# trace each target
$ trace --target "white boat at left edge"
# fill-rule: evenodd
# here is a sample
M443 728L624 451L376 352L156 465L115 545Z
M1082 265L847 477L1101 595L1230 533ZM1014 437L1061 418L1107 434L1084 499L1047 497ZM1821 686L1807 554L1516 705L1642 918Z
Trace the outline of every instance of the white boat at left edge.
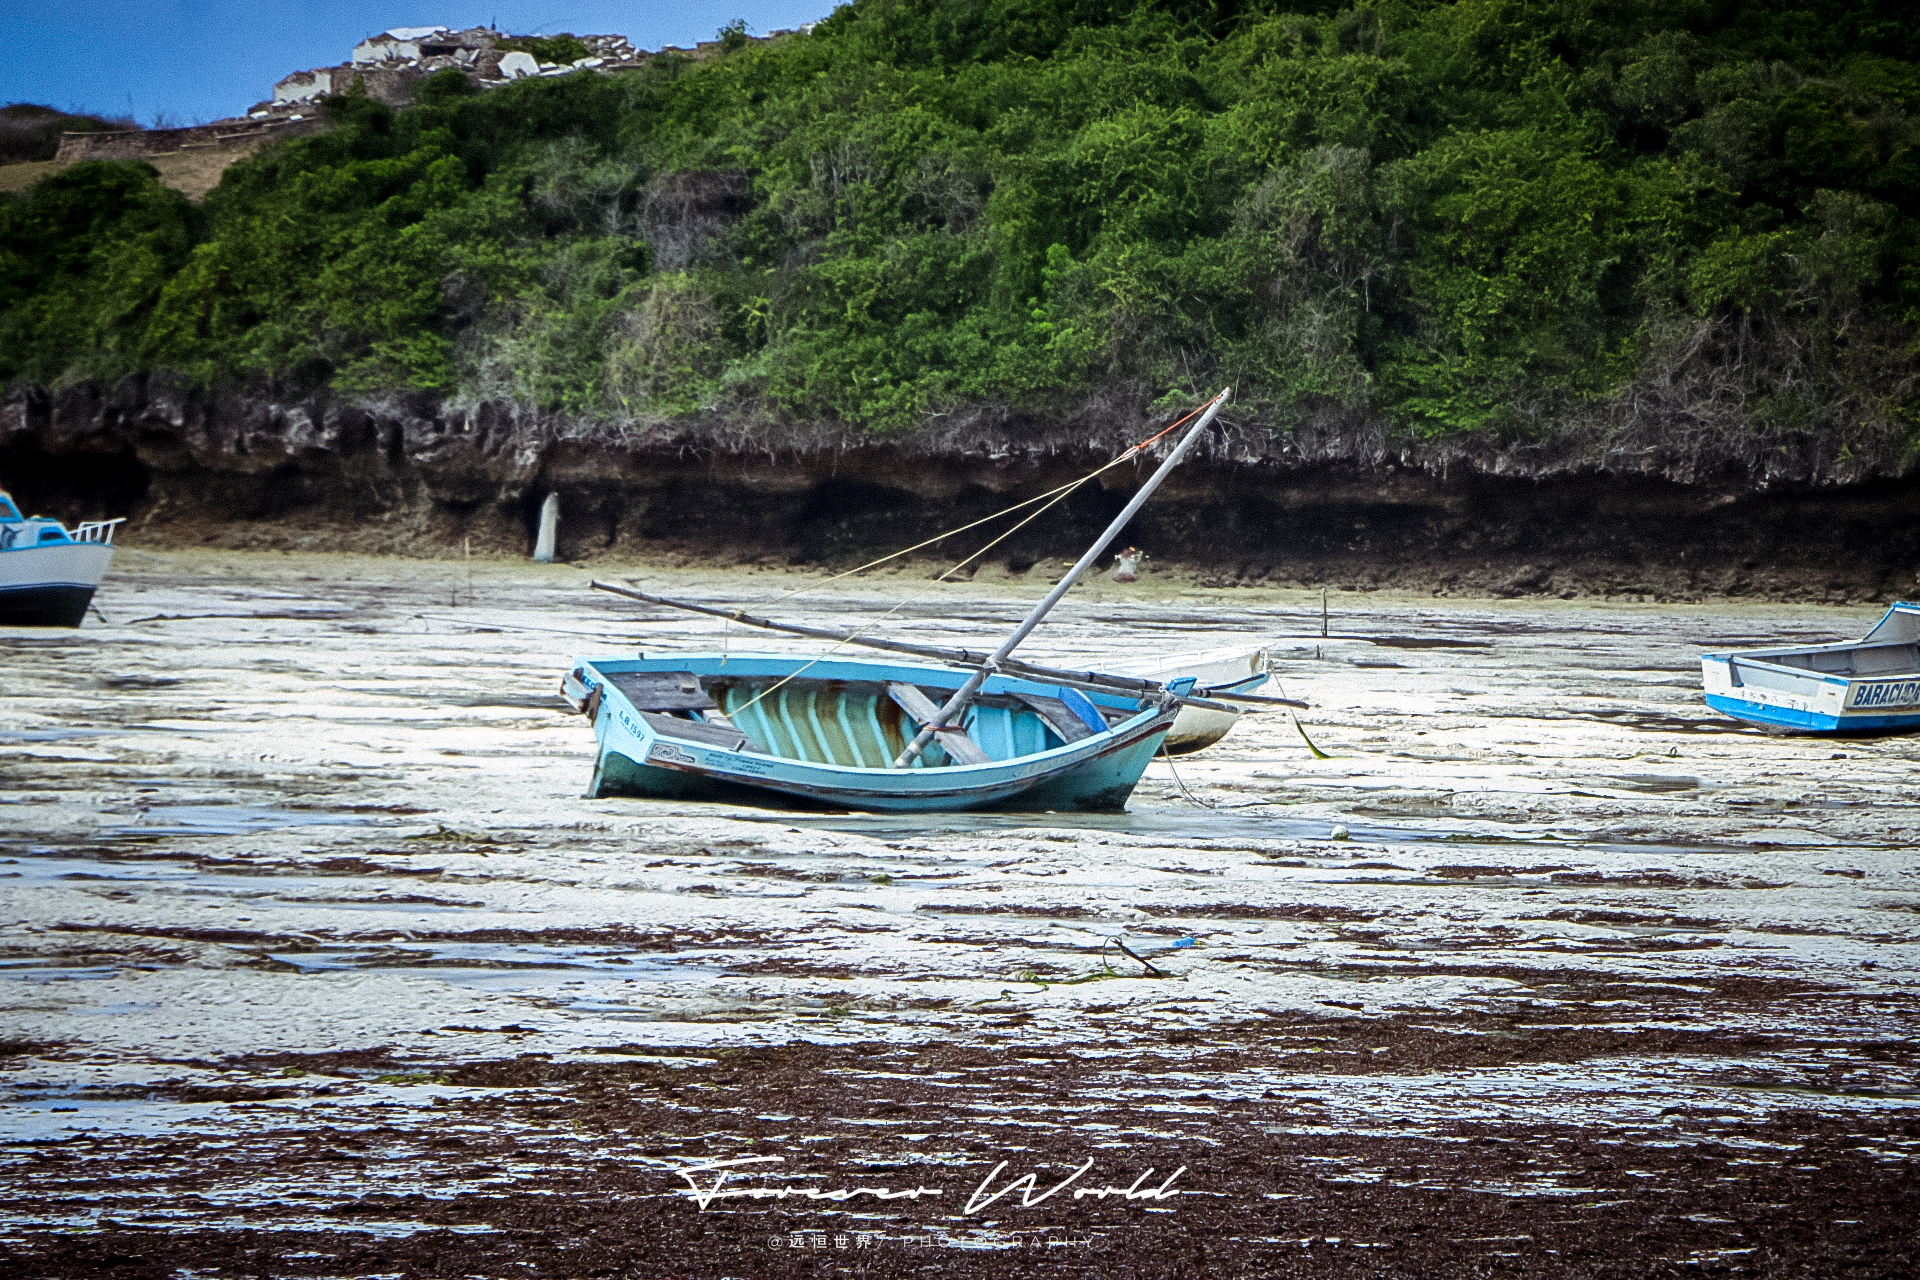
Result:
M78 627L111 560L113 532L122 519L82 523L70 531L59 521L44 517L24 518L9 494L0 490L0 626L39 626Z

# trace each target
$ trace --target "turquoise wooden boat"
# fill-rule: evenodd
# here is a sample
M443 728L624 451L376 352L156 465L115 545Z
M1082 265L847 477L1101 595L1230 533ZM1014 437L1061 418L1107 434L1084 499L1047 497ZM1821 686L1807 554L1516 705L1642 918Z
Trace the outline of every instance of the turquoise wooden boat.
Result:
M1704 701L1714 709L1774 731L1820 734L1887 733L1920 730L1920 603L1896 602L1864 637L1852 642L1702 654Z
M1191 697L1195 676L1154 679L1046 669L1012 658L1013 652L1111 543L1200 436L1227 400L1224 390L1209 403L1191 428L1091 547L991 654L919 646L860 634L793 625L602 583L593 586L638 600L845 644L912 652L915 660L871 660L774 654L696 653L656 657L582 659L562 681L562 693L594 723L599 753L588 795L722 800L779 797L860 810L952 812L993 807L1064 811L1121 810L1183 706L1233 713L1234 706ZM1132 457L1179 426L1178 422L1120 456Z
M579 660L563 682L563 695L593 721L599 753L588 795L764 802L771 795L860 810L948 812L991 807L1063 811L1121 810L1173 722L1190 681L1173 683L1166 698L1131 698L995 674L980 685L959 725L941 728L907 767L892 767L936 707L968 681L969 672L916 663L731 652Z

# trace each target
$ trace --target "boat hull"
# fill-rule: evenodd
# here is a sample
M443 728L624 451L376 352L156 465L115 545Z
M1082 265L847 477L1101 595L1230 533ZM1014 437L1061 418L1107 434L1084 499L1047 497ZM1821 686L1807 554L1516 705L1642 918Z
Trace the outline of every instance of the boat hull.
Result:
M1104 665L1102 669L1121 674L1140 676L1164 682L1183 677L1193 677L1198 687L1216 692L1256 693L1267 684L1267 649L1259 646L1225 648L1177 655L1155 661L1121 661ZM1220 741L1237 723L1241 713L1182 705L1161 749L1163 755L1176 756L1199 751Z
M816 696L797 685L785 695L750 699L721 693L736 728L755 732L756 741L739 749L659 733L662 717L644 715L623 695L614 677L687 670L707 681L752 681L751 690L805 669L807 690L883 688L895 680L938 692L964 676L944 668L852 660L815 663L785 655L730 654L618 660L584 660L575 667L595 722L599 751L588 795L806 805L889 812L951 812L990 808L1101 812L1121 810L1164 738L1177 708L1139 708L1119 698L1094 697L1121 720L1074 742L1063 742L1020 713L990 715L983 706L969 734L999 756L983 763L887 768L883 761L901 737L878 733L870 706L851 695ZM864 752L865 764L832 763L771 753L766 748L801 738L815 745L831 738L842 754ZM982 689L982 698L1053 697L1060 690L1028 681L994 676ZM850 719L847 707L864 708Z
M838 779L730 776L726 761L709 756L668 764L642 763L617 750L602 751L588 794L590 798L631 797L765 805L771 795L817 807L893 812L957 812L994 808L1025 811L1122 812L1147 762L1154 757L1158 741L1147 741L1046 777L964 781L947 788L919 789L907 794L878 785Z
M1920 730L1920 710L1893 714L1828 714L1752 700L1709 694L1705 699L1707 706L1730 716L1765 727L1800 733L1835 735L1895 733Z
M0 552L0 626L78 627L84 619L98 585L113 555L110 545L65 543L51 546L22 548Z

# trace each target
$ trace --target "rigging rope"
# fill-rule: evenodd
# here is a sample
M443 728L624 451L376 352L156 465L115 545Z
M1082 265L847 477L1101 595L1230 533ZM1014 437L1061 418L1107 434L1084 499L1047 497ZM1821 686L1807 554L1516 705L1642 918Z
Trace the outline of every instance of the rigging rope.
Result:
M1164 429L1134 445L1103 466L1074 481L900 551L777 597L771 604L781 603L805 592L874 567L1045 500L1044 504L970 555L950 566L922 589L900 601L887 611L771 685L735 710L723 713L729 718L748 710L789 682L888 620L898 611L927 594L966 565L978 559L1091 480L1134 457L1205 409L1211 400L1196 407Z
M803 665L774 683L733 712L727 713L729 717L750 708L785 684L797 678L810 668L879 626L901 609L927 594L961 568L980 557L1066 497L1071 491L1100 473L1095 472L1067 486L1052 500L967 557L951 566L919 591L898 602L884 614L861 627Z
M1165 436L1174 431L1214 401L1210 400L1196 407L1159 432L1131 446L1108 463L1080 478L1004 509L857 567L800 587L767 603L771 606L847 577L855 575L914 552L1047 499L1063 496L1106 471L1130 460ZM1002 539L997 539L968 560L983 554Z

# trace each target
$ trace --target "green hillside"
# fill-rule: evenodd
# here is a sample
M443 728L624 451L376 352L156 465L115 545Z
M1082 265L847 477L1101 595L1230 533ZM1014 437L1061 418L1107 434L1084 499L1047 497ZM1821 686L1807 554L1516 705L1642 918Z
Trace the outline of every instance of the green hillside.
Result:
M55 383L167 368L209 383L509 397L580 415L649 421L704 410L757 419L842 421L885 432L982 405L1056 411L1107 393L1161 399L1231 382L1245 412L1282 431L1307 423L1383 422L1403 439L1491 433L1506 442L1580 431L1710 433L1897 462L1920 430L1920 24L1895 0L1375 3L1134 3L1127 0L857 0L807 34L747 43L705 62L662 56L638 72L537 79L483 94L442 72L400 113L359 97L329 103L334 128L235 165L202 207L191 205L138 164L81 164L0 205L0 377Z

